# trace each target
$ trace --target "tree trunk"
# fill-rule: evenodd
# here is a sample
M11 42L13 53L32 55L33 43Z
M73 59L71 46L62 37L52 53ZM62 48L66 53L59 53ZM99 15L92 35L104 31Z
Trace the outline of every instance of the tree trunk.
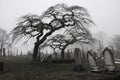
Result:
M8 48L8 56L10 56L10 50Z
M65 59L65 55L64 52L65 48L63 48L61 52L61 59Z
M6 51L4 47L3 50L3 57L6 57Z
M39 46L38 44L35 44L33 54L33 61L37 61L37 57Z
M3 48L2 42L1 44L0 55L1 56L2 56Z
M61 52L61 59L65 59L65 52L64 54L66 47L70 44L65 44L67 45L63 46L63 48Z
M55 50L55 48L53 49L54 51L55 60L57 60L57 54Z
M54 52L55 58L56 61L57 59L57 54L58 53Z
M40 53L41 48L39 46L38 51L38 59L41 63L41 51Z
M37 38L37 42L35 44L33 54L33 61L38 59L37 58L37 56L40 43L41 44L46 40L48 36L53 35L51 34L57 30L62 29L60 28L64 28L64 26L62 26L57 28L53 30L52 30L44 35L41 40L38 39L42 36L38 36Z
M0 47L0 56L2 56L2 49Z

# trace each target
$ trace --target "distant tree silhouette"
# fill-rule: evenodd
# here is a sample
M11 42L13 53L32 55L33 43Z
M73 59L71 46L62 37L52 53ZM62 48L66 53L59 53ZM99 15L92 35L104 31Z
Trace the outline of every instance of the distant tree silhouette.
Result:
M111 45L112 47L113 45L117 53L120 53L120 35L116 35L112 38L110 46ZM114 49L113 48L113 50L114 50Z
M81 28L81 30L85 30L86 26L87 28L89 24L93 23L93 21L92 21L90 16L88 12L85 8L78 6L70 6L70 7L64 4L58 4L56 5L51 7L40 16L27 14L27 15L21 17L21 21L18 22L17 26L13 29L11 33L13 34L13 41L18 40L23 37L26 36L30 37L28 38L35 37L36 39L36 41L34 46L33 57L33 61L36 60L37 60L38 49L41 44L51 35L56 31L61 29L62 28L69 27L73 26L77 28Z
M7 45L8 44L7 39L8 41L9 37L6 31L0 28L0 56L2 56L2 52L4 57L5 55L5 45Z

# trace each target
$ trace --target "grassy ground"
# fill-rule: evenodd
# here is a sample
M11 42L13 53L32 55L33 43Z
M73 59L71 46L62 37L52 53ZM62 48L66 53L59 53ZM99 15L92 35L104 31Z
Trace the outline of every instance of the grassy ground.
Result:
M5 69L4 67L4 73L1 73L0 76L0 80L104 80L102 79L106 80L110 80L113 75L98 74L87 72L73 72L73 66L75 65L71 64L31 64L30 58L22 57L8 57L4 58L0 58L0 61L4 61L5 65L4 64Z

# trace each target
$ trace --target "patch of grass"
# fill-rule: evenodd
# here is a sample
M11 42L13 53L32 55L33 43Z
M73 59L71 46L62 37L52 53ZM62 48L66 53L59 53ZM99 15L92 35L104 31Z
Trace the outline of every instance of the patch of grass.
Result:
M12 57L0 58L0 60L2 60L5 64L5 68L4 73L0 74L0 80L89 80L87 79L96 80L101 80L101 78L110 78L114 76L102 74L98 74L87 72L73 72L73 70L74 64L41 64L43 63L35 64L31 64L31 60L30 58L26 58L25 56L22 57Z

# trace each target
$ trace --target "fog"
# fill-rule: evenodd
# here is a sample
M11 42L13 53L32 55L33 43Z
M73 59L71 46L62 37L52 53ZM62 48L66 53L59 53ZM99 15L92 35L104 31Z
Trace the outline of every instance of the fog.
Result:
M64 3L68 5L68 6L75 5L81 6L86 8L89 11L92 18L96 25L91 28L91 30L93 34L98 32L101 31L105 32L107 36L111 36L110 37L116 34L120 34L120 16L119 17L120 11L120 4L119 6L120 0L0 0L0 28L2 28L6 30L9 33L16 25L18 18L26 14L31 13L41 15L45 10L51 6L56 5L54 4ZM16 46L19 47L19 45Z

